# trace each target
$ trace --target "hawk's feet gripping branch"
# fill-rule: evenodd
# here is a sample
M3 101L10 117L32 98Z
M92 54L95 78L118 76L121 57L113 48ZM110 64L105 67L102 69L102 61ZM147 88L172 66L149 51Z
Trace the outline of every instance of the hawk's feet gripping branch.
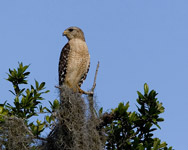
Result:
M78 86L79 93L87 95L93 95L95 93L92 91L87 92L83 90Z

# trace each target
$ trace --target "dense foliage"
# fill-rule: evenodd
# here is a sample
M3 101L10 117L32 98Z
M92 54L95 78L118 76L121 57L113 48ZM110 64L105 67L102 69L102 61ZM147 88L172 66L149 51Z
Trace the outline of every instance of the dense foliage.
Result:
M27 141L23 141L19 142L19 137L21 140L22 138L18 136L20 135L16 132L22 132L18 130L16 130L17 126L21 126L17 122L21 119L22 119L24 126L22 126L22 130L27 129L24 135L22 133L20 136L25 136L27 140L29 136L30 138L28 139L43 139L39 137L44 130L44 129L48 128L52 125L52 121L54 121L53 113L59 106L59 101L54 99L53 103L49 102L51 106L51 108L43 107L41 102L45 99L41 96L49 92L49 90L45 90L45 82L39 83L39 82L35 80L35 86L31 85L30 84L30 88L21 88L22 83L23 84L27 85L28 83L26 79L30 73L31 72L26 72L26 71L29 66L27 65L25 66L21 63L19 63L19 67L16 69L18 70L14 69L13 70L9 69L8 77L7 80L12 83L13 89L15 90L9 90L14 96L15 97L13 103L14 104L11 104L6 101L5 102L0 104L0 145L2 149L15 149L15 147L10 145L8 145L9 141L9 139L13 139L13 140L18 142L17 144L23 142L27 142L26 146L27 148L34 147L36 146L30 146L37 141L33 140L29 140L30 143L28 145ZM42 120L44 121L38 119L34 122L32 118L33 117L40 116L37 118L41 118L40 115L42 114L46 114L44 119ZM13 132L8 132L9 129L10 131L9 125L11 125L12 123L15 127ZM14 135L15 132L18 135ZM16 142L15 143L16 146Z
M159 117L160 114L164 112L164 108L160 102L158 101L156 97L157 95L156 91L153 90L149 92L149 88L147 84L144 84L144 95L137 91L138 95L137 104L138 112L134 111L135 112L129 112L128 110L129 106L129 102L125 103L127 104L120 103L118 107L113 110L112 109L113 117L113 121L104 128L106 128L106 132L108 135L106 146L106 149L113 150L117 149L120 150L124 149L133 150L143 150L147 149L148 150L157 150L162 149L166 150L170 150L173 148L167 148L167 144L165 142L161 142L159 138L153 138L153 131L157 130L157 128L161 129L158 123L164 121L164 119Z
M49 108L43 106L41 101L44 101L43 95L49 92L49 90L45 90L45 82L40 83L35 80L35 86L31 85L27 89L28 83L27 78L30 73L31 72L27 72L28 65L25 66L21 63L19 63L19 67L16 69L9 69L8 77L7 79L13 86L13 90L9 90L14 96L13 104L11 104L6 101L0 103L0 149L34 149L40 149L43 142L48 142L47 137L42 137L41 135L45 129L49 128L50 130L54 128L55 122L57 122L57 118L55 116L56 111L60 108L60 103L57 99L52 102L49 101L51 107ZM172 146L168 148L166 142L161 142L160 138L154 138L153 131L160 129L159 123L165 120L158 115L164 112L164 108L157 98L156 99L157 93L153 90L149 91L149 88L147 84L144 84L144 94L142 94L138 91L137 107L138 111L132 112L128 111L129 103L120 103L117 108L113 109L110 113L102 113L102 109L100 109L98 115L96 115L97 119L101 121L96 127L101 137L101 139L106 139L104 143L105 149L110 150L168 150L172 150ZM32 118L38 116L38 118L35 122ZM44 119L41 119L41 114L45 114Z

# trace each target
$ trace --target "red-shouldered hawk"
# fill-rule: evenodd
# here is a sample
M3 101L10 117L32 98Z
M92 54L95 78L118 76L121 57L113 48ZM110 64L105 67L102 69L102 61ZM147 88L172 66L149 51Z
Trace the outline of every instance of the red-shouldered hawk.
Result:
M74 92L77 92L84 93L84 92L80 87L83 82L86 78L87 74L89 70L90 64L90 56L88 50L88 48L86 44L84 34L82 30L80 28L76 27L70 27L63 32L63 35L67 37L68 41L68 42L63 48L61 52L59 63L59 86L65 85L73 89Z

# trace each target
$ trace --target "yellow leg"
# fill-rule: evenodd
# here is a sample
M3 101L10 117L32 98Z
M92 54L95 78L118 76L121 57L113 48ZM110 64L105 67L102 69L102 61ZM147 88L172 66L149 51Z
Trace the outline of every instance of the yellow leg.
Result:
M81 89L77 84L76 88L75 86L71 86L73 85L69 83L71 82L67 82L67 86L72 89L75 93L79 92L81 94L85 94L86 92Z
M78 92L82 94L86 94L88 92L83 91L77 84Z
M90 92L86 92L79 87L78 85L75 87L70 84L70 82L66 82L66 84L69 88L74 89L72 90L76 93L77 92L81 94L84 94L89 95L94 94Z

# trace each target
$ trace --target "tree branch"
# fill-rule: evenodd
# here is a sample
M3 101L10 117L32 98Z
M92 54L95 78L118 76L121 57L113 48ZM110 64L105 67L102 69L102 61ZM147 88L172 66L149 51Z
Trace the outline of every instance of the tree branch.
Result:
M91 90L93 93L96 86L96 81L99 67L99 60L98 62L95 74L93 85Z
M96 85L96 81L99 67L100 62L98 61L97 67L96 68L94 80L93 85L90 91L82 93L90 96L93 96Z

